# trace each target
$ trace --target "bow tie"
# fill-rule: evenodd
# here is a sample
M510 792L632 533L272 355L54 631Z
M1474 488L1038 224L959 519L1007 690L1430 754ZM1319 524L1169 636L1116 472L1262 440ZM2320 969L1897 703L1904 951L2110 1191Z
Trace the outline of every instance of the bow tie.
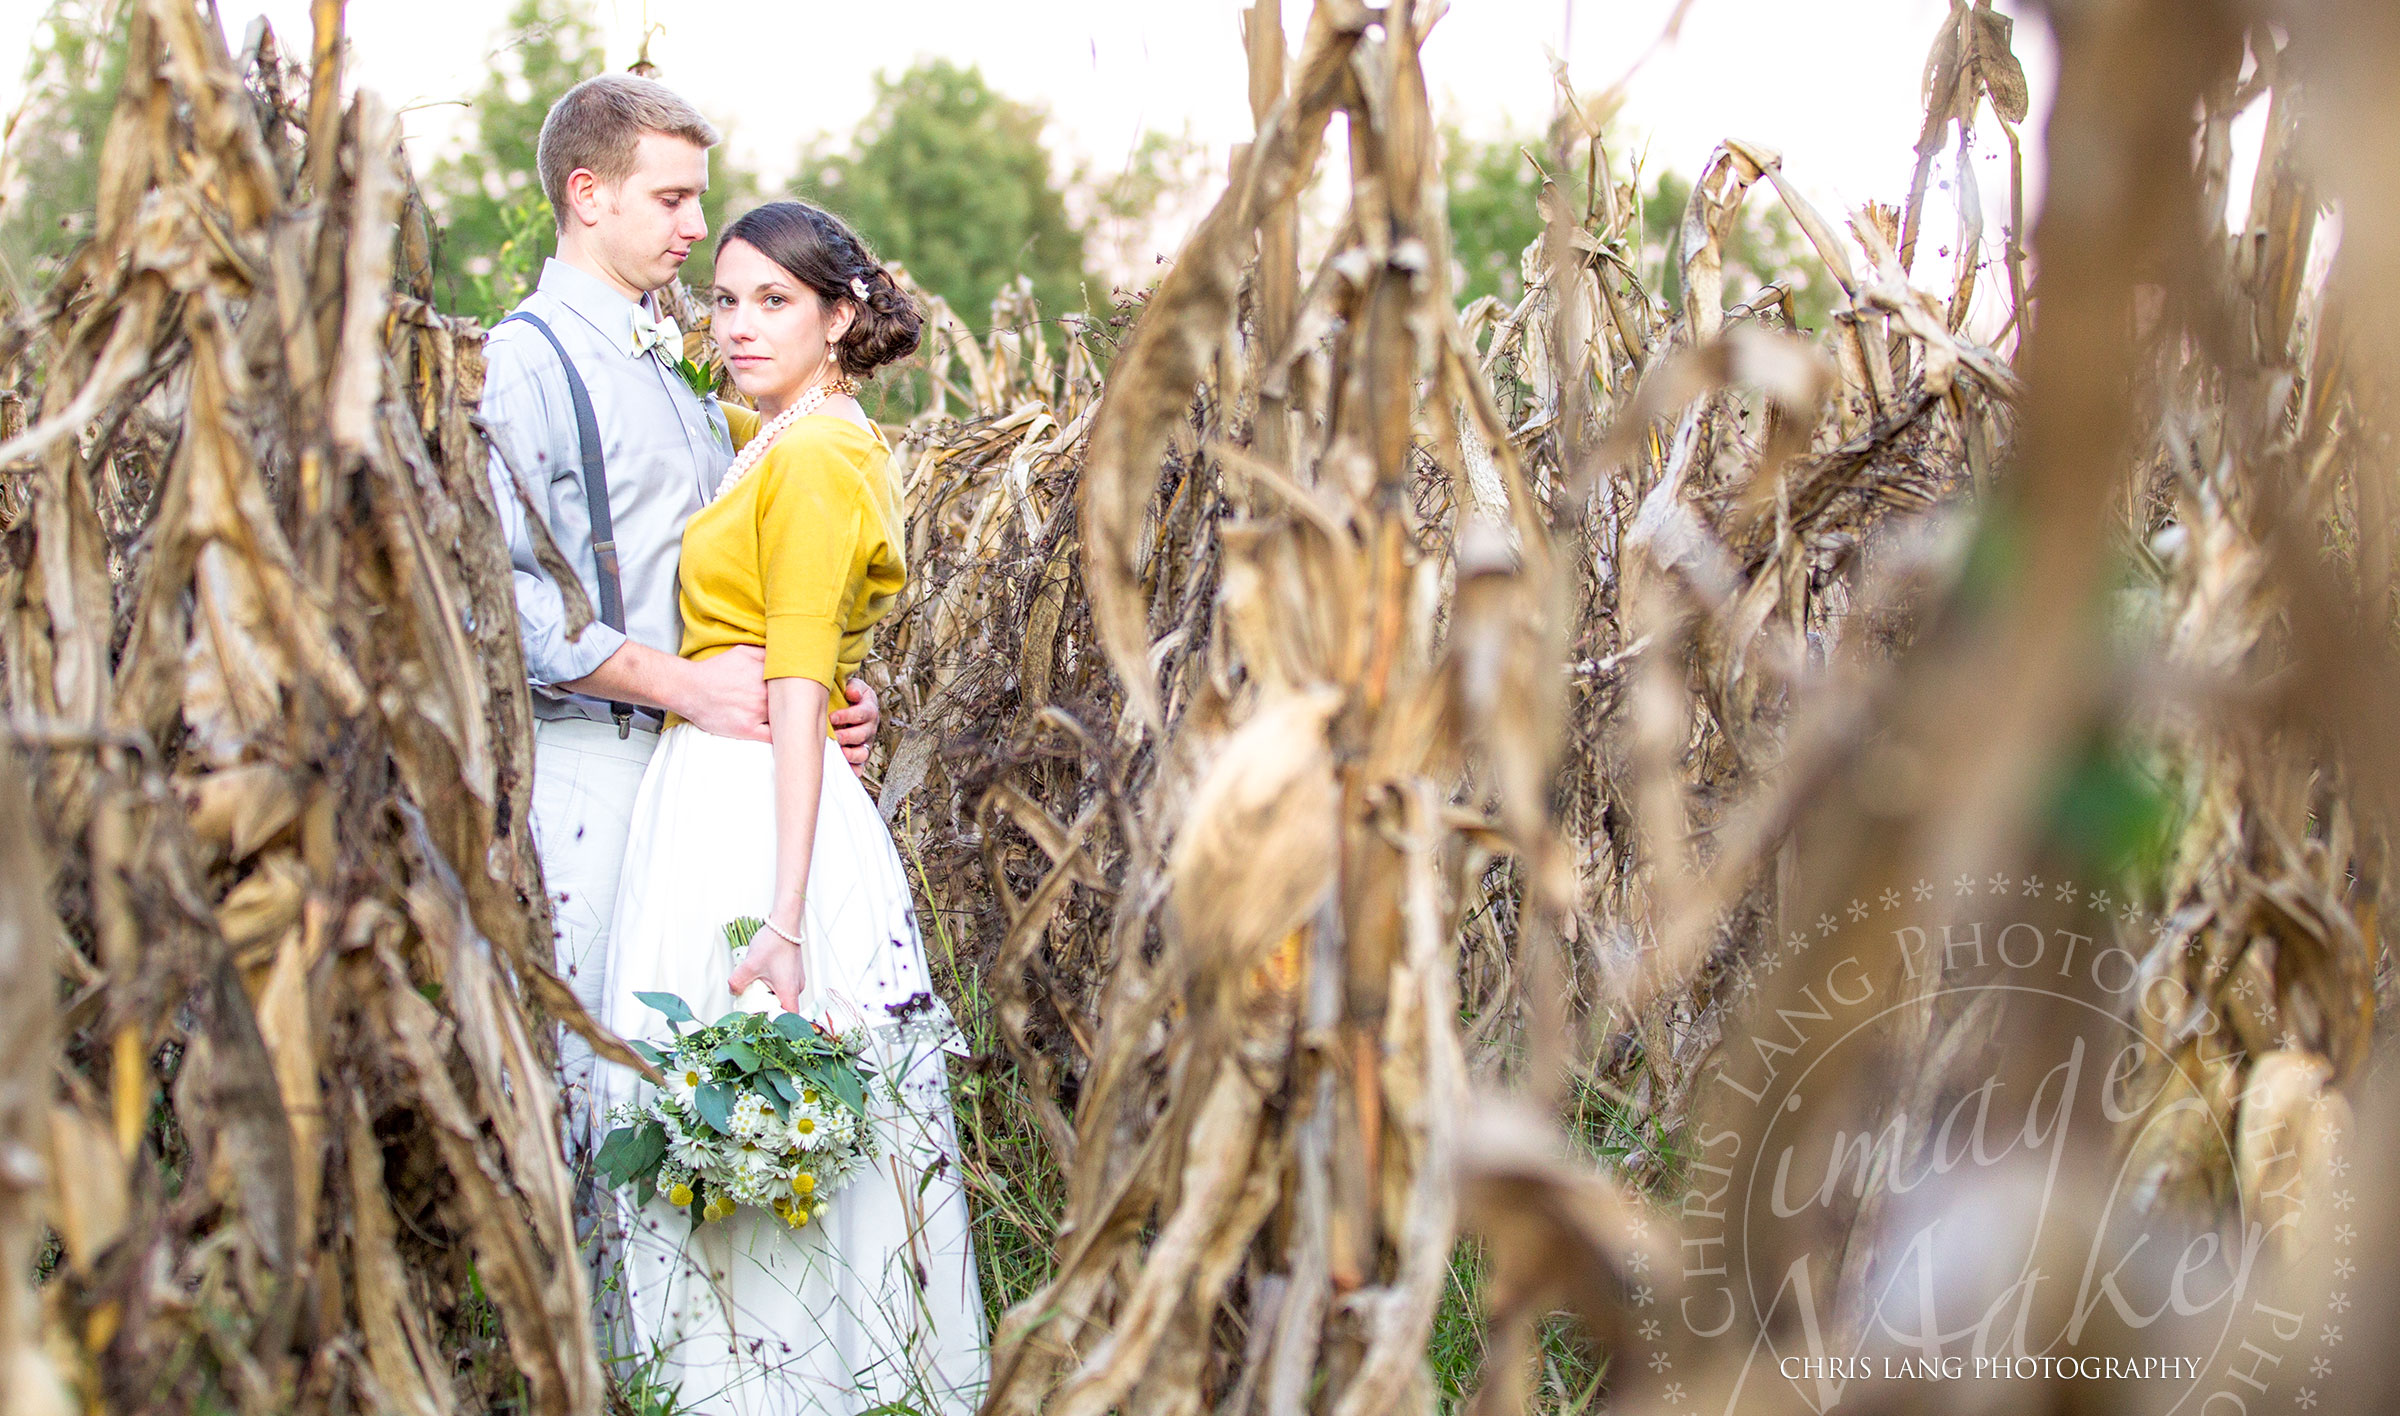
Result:
M645 353L657 353L664 363L673 366L684 354L682 333L672 317L663 317L653 320L637 307L632 313L629 352L637 357Z

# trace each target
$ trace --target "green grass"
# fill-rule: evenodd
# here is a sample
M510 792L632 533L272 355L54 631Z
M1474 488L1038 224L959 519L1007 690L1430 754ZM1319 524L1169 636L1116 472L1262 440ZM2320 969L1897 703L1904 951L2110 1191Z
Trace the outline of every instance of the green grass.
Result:
M613 1392L608 1410L615 1416L682 1416L693 1409L683 1405L679 1386L668 1386L660 1377L664 1354L654 1351L645 1357L612 1359L604 1364Z
M1638 1112L1603 1082L1576 1081L1560 1123L1573 1144L1634 1190L1654 1195L1678 1193L1688 1159L1655 1114ZM1462 1238L1453 1249L1444 1298L1435 1320L1427 1354L1441 1411L1459 1412L1482 1384L1488 1344L1487 1264L1481 1243ZM1608 1364L1587 1345L1579 1320L1556 1311L1540 1319L1533 1371L1528 1376L1529 1410L1551 1416L1580 1416L1595 1409Z
M992 1328L1008 1307L1040 1290L1055 1270L1050 1246L1065 1205L1065 1183L1043 1139L1021 1075L1000 1036L994 1003L977 971L962 959L949 917L912 848L915 833L905 827L897 833L917 878L928 965L950 986L946 991L976 1062L970 1066L953 1064L951 1082L963 1180L968 1194L978 1271Z
M453 1364L454 1394L480 1402L482 1411L501 1413L526 1411L530 1403L524 1378L509 1351L500 1312L487 1295L476 1267L470 1260L467 1292L463 1294L446 1332Z
M1480 1243L1463 1239L1453 1249L1443 1303L1437 1313L1427 1354L1441 1411L1459 1412L1482 1384L1487 1342L1485 1291L1489 1272ZM1540 1322L1529 1410L1551 1416L1579 1416L1594 1409L1605 1367L1584 1342L1579 1322L1563 1314L1550 1314Z

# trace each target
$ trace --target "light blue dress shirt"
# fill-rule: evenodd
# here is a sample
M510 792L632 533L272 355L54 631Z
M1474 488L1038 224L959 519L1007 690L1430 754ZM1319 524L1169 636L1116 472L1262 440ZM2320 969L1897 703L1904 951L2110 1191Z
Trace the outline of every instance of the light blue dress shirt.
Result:
M681 636L676 577L683 526L710 496L733 457L726 419L714 400L698 397L658 354L633 352L633 320L640 306L597 277L553 258L545 266L537 288L518 308L539 317L558 336L588 388L603 446L626 621L623 635L597 621L598 581L571 395L557 356L539 332L519 322L497 326L487 337L482 419L494 449L488 473L511 555L521 636L537 717L611 720L606 702L553 687L595 671L627 638L669 654L679 653ZM595 618L577 638L569 639L561 590L535 560L524 504L510 487L511 472L520 479L594 607Z

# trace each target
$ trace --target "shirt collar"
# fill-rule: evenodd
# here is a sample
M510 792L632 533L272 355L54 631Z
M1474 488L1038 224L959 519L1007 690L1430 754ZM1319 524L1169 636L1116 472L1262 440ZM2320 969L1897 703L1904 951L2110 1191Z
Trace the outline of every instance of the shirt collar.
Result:
M553 256L546 261L537 288L560 302L594 327L611 347L625 354L630 316L641 306L606 282Z

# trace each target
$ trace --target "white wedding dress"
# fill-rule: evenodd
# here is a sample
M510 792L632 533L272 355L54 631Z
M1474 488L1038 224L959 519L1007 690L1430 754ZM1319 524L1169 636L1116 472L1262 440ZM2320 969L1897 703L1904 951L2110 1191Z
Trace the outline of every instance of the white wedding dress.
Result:
M885 1142L879 1166L834 1194L826 1220L797 1230L752 1207L694 1228L683 1210L615 1195L631 1365L678 1395L678 1409L733 1416L851 1416L870 1410L968 1414L979 1404L986 1372L984 1323L947 1087L944 1048L957 1048L949 1014L933 994L905 875L889 833L861 784L828 739L821 804L805 900L808 1012L846 1027L868 1024L877 1076L869 1108ZM727 991L734 960L721 930L730 919L765 915L774 880L774 777L771 745L716 737L684 723L664 732L636 801L611 938L606 1025L622 1037L664 1040L665 1019L634 997L642 991L677 993L704 1024L738 1006L774 1009L762 986L736 1001ZM610 1066L602 1090L608 1104L636 1099L646 1085L629 1069Z

